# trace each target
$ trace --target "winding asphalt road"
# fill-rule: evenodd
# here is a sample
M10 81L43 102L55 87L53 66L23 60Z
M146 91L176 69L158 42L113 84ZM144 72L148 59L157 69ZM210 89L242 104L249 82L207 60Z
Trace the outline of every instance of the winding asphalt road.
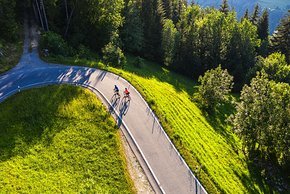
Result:
M37 33L36 28L30 28L29 30L25 24L25 32L24 51L19 63L15 68L0 76L0 103L12 95L25 89L53 84L68 84L79 85L89 89L95 93L109 109L114 109L109 102L113 94L113 87L116 83L122 91L126 87L129 89L131 98L130 104L126 107L128 112L125 116L122 110L120 111L118 106L115 107L115 113L113 115L120 126L146 174L156 193L178 193L182 194L191 193L207 193L194 176L169 139L150 108L135 88L122 78L117 75L104 71L98 69L82 67L68 66L46 63L40 60L37 50ZM32 44L32 52L29 52L28 46Z

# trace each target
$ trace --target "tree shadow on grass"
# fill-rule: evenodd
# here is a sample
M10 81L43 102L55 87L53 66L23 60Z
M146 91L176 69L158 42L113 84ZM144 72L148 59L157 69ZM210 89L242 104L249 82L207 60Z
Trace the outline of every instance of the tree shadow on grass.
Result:
M234 134L231 130L227 129L228 121L227 121L230 115L233 114L234 114L235 110L234 105L229 102L228 102L218 106L218 107L209 113L203 110L203 114L208 122L216 132L222 135L226 141L235 151L237 153L239 148L237 147L237 143L235 139L234 138Z
M247 168L249 169L250 175L251 176L248 176L242 172L233 171L237 177L241 180L243 184L248 191L248 193L254 194L259 193L274 193L274 191L269 188L263 180L263 179L260 174L261 174L259 170L254 165L252 162L247 162ZM259 185L259 187L260 191L255 188L253 184L255 183Z
M154 78L161 82L165 82L168 83L174 87L177 92L179 91L183 91L187 92L190 96L193 94L194 90L194 86L196 86L196 82L194 80L187 77L179 74L167 69L167 68L153 62L147 61L139 67L135 67L134 65L136 58L137 57L129 56L127 58L127 63L124 68L124 70L130 73L132 73L142 77L150 79L150 78Z
M211 125L216 132L222 135L228 144L232 147L236 154L245 154L240 152L241 148L237 143L234 137L234 132L233 132L225 127L228 125L228 118L230 115L235 113L234 105L230 103L226 103L221 105L217 108L210 114L204 112L205 117L210 125ZM233 170L234 174L239 178L245 187L248 191L248 193L255 194L261 192L256 188L255 188L253 184L258 184L263 193L271 193L265 183L262 181L263 179L260 175L260 173L258 169L251 162L247 161L247 167L250 174L250 176L249 176L242 172L239 172L235 170Z
M59 108L75 99L81 93L81 89L69 89L73 86L51 86L39 89L32 89L21 93L11 97L2 103L0 105L1 112L0 115L2 117L0 123L0 162L6 161L15 156L25 156L34 145L40 141L41 141L46 145L50 145L54 136L64 128L63 123L57 123ZM53 125L59 125L59 127L53 127L54 131L51 131Z

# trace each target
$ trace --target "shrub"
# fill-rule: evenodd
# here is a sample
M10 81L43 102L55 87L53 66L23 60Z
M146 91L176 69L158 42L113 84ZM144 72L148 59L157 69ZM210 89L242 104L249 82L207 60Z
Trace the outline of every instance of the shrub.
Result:
M78 50L78 55L80 58L84 58L89 59L92 57L92 54L89 48L88 48L82 44L80 44Z
M126 62L126 59L122 51L119 47L115 45L111 42L104 47L102 51L103 53L103 59L105 63L111 66L118 67L123 67Z
M51 54L65 56L69 56L73 55L73 50L67 43L60 35L50 31L42 34L40 41L40 48L43 49L48 49L49 53Z
M142 58L139 56L138 56L134 62L133 65L138 68L141 68L143 64L144 63Z

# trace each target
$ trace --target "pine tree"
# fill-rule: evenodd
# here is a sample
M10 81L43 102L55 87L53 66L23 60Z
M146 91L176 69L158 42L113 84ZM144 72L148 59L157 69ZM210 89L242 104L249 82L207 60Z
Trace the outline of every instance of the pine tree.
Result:
M290 10L289 10L287 15L283 18L282 19L280 23L270 40L271 51L274 52L281 52L284 54L285 54L287 62L290 63Z
M166 66L168 66L172 65L173 60L175 56L176 48L176 41L178 36L178 32L174 25L173 21L169 19L165 19L162 31L162 47L163 57L163 61Z
M223 0L223 1L222 5L221 5L219 10L227 15L229 13L229 9L228 0Z
M254 9L254 11L250 19L251 22L255 25L259 24L258 23L259 17L260 12L259 14L260 11L258 10L260 9L258 4L257 3Z
M242 21L244 19L249 19L249 13L248 9L246 9L245 13L241 20Z
M269 15L267 10L266 8L263 12L263 13L261 17L258 22L258 35L261 40L265 40L268 39L269 33Z
M140 1L132 0L127 0L125 3L125 7L124 12L123 14L125 18L125 22L121 30L121 38L124 45L125 50L133 53L137 53L141 51L143 47L144 38L143 35L143 24L141 20L141 16L140 9L141 6Z
M177 24L180 19L181 19L181 15L182 15L186 8L186 4L187 4L185 0L176 0L178 1L174 1L173 5L173 9L172 22L173 20L174 24Z
M144 45L143 49L144 53L144 56L150 58L154 60L161 61L161 43L162 19L162 15L160 15L160 1L162 0L154 0L156 1L148 0L144 0L142 1L141 12L141 18L144 25L143 27L144 35Z
M258 54L264 57L266 57L268 55L269 39L268 40L269 32L269 15L267 10L265 9L261 17L258 22L257 28L258 34L258 36L261 41L261 45L258 50Z
M163 0L159 3L163 5L163 7L166 19L172 19L173 15L173 1L171 0Z

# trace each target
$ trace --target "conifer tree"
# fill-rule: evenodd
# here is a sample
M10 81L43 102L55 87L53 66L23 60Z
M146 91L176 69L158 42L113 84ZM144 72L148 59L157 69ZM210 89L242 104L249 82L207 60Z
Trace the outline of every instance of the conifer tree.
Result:
M248 9L246 9L245 13L241 20L242 21L244 19L249 19L249 13Z
M281 21L279 25L271 38L271 48L272 52L279 51L285 54L287 62L290 63L290 11L288 11L288 13Z
M164 13L166 18L168 19L172 19L173 15L173 1L171 0L163 0L159 3L163 5Z
M265 40L268 39L269 33L269 15L267 10L266 8L263 12L263 13L261 17L258 22L258 35L261 40Z
M223 1L222 5L221 5L219 10L227 15L229 11L229 9L228 0L223 0Z
M133 53L137 53L141 51L143 47L144 38L143 35L143 24L141 20L141 13L140 11L141 3L140 1L132 0L127 0L125 3L125 7L124 12L123 14L126 19L124 24L121 30L121 37L124 44L124 48L128 51Z
M258 36L261 41L261 45L259 49L258 50L259 55L266 57L268 54L269 38L268 40L269 32L269 15L267 9L265 9L261 17L258 22L257 29L258 32Z
M174 1L173 5L173 9L172 22L173 20L174 24L177 24L178 22L181 18L181 16L183 13L185 11L187 2L184 0L176 0L178 1Z
M175 56L176 48L176 42L178 35L177 29L176 29L172 20L168 19L167 18L164 22L163 28L162 31L162 47L163 61L166 66L168 66L172 65L173 60Z
M259 10L260 8L258 4L257 3L254 9L254 11L250 19L251 22L255 25L259 24L258 23L259 17L260 12L259 14L260 11Z
M161 44L162 20L162 16L160 13L160 0L154 0L156 1L148 0L144 0L142 1L141 14L141 18L144 25L143 27L144 35L144 45L143 49L145 58L146 57L148 57L154 60L161 61Z

